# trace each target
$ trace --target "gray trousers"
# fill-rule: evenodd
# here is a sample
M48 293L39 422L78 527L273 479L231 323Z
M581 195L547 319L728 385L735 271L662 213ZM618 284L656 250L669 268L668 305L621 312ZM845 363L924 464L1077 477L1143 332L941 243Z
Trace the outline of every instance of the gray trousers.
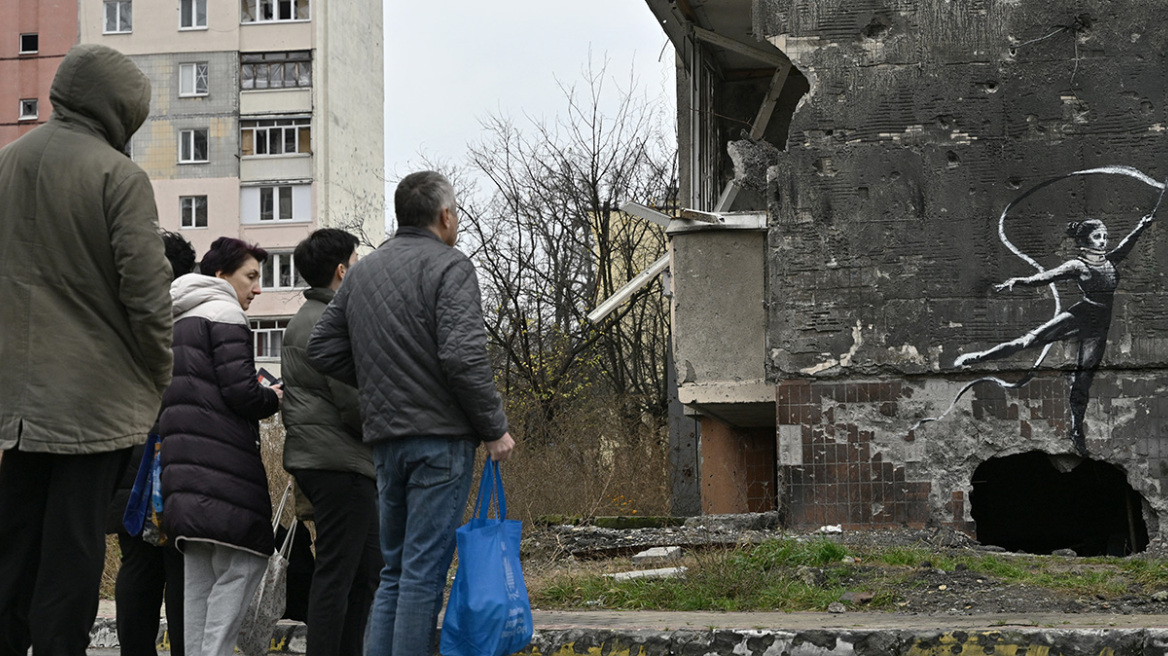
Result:
M199 541L184 541L182 548L184 559L184 632L186 656L232 656L243 616L262 579L267 567L268 559L251 552L219 544Z

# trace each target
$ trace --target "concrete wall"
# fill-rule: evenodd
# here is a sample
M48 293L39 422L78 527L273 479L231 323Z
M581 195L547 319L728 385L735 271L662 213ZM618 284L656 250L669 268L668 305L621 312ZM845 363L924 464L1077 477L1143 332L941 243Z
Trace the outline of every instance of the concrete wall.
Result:
M1073 280L1056 285L1061 306L1046 285L995 291L994 284L1037 271L1019 252L1047 270L1077 256L1076 243L1064 235L1066 222L1098 217L1111 229L1111 249L1154 207L1167 171L1163 158L1168 120L1168 86L1164 77L1168 32L1159 28L1160 2L1045 1L953 3L942 0L759 0L754 29L787 55L811 85L791 120L787 141L768 172L767 379L778 385L779 492L792 521L800 524L843 523L859 526L946 524L974 532L969 501L972 471L987 459L1035 450L1055 455L1072 453L1069 381L1080 351L1077 336L1056 341L1031 382L1014 388L983 380L959 396L965 385L988 375L1015 384L1034 366L1040 348L957 368L955 358L1025 335L1083 297ZM1116 465L1145 500L1144 513L1153 537L1162 531L1158 517L1168 510L1168 445L1164 447L1168 348L1166 213L1154 221L1121 264L1103 359L1089 389L1085 433L1090 456ZM1110 164L1133 168L1121 170L1061 177ZM1098 321L1078 334L1100 332Z
M675 292L673 303L674 344L680 389L695 388L726 383L764 383L764 361L758 357L763 351L765 339L764 273L765 235L754 231L718 231L673 235L671 270Z
M215 239L221 236L243 237L239 222L238 179L231 177L219 178L152 178L160 225L163 229L180 232L195 248L197 258L201 258ZM204 195L208 198L208 224L206 228L181 228L181 214L180 197Z
M80 40L85 43L100 43L116 49L128 55L174 52L207 52L239 50L240 30L240 0L207 0L207 27L182 29L180 25L179 2L133 2L132 33L103 34L104 20L104 2L80 2Z
M137 55L131 58L150 78L152 83L151 114L132 140L134 160L154 180L173 178L222 178L239 176L238 81L238 55L233 52L195 52L172 54ZM208 92L207 96L179 97L179 64L203 61L208 62ZM203 163L179 164L179 132L184 129L208 129L208 161Z
M338 227L361 233L369 246L378 246L385 237L384 118L383 32L382 4L379 0L361 0L334 7L318 1L313 8L317 48L314 70L314 144L318 145L315 160L318 221L321 226Z

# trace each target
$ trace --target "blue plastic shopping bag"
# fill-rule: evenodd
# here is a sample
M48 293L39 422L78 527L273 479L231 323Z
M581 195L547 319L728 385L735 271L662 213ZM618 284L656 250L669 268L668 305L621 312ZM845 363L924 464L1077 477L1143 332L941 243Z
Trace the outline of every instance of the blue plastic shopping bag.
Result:
M441 629L440 651L443 656L502 656L520 651L529 645L533 632L532 614L519 559L521 521L506 519L506 506L498 463L488 458L481 479L474 517L457 531L458 567ZM495 500L497 517L488 517L493 494L498 496Z
M156 444L161 440L157 434L150 434L148 438L123 517L123 525L131 536L138 536L142 531L152 500L152 490L161 487L155 481L153 467L156 451Z

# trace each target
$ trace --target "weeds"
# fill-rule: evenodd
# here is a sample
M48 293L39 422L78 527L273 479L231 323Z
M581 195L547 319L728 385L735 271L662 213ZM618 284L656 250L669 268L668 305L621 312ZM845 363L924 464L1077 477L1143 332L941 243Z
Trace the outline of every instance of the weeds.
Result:
M599 570L547 575L528 581L528 588L535 606L545 608L577 608L594 607L624 609L756 611L762 610L823 611L831 602L859 598L859 592L867 599L863 607L874 611L902 606L905 592L919 594L931 589L952 594L955 583L940 588L926 573L941 575L962 571L966 581L976 579L989 585L1026 585L1060 596L1113 598L1129 593L1147 593L1168 588L1168 564L1157 561L1111 558L1070 560L1052 557L964 553L940 553L917 547L853 550L824 537L810 540L776 539L751 546L698 552L684 557L685 575L672 579L615 581Z
M790 539L767 541L753 549L745 556L750 565L765 571L775 567L805 566L820 567L832 563L839 562L850 553L844 546L825 538L819 538L809 543Z

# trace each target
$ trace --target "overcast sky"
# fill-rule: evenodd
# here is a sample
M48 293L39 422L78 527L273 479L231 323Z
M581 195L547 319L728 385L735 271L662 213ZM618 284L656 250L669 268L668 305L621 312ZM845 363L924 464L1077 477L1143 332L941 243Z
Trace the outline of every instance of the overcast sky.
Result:
M414 169L421 153L433 161L456 164L463 161L467 142L481 139L480 119L492 114L511 116L521 125L525 115L551 120L564 105L564 97L556 82L578 82L591 53L598 65L607 57L609 70L623 83L634 70L642 88L652 94L673 94L672 75L674 56L666 37L643 0L595 0L591 2L568 2L561 0L503 0L499 2L479 2L471 0L384 0L385 32L385 125L387 201L391 206L395 181Z

